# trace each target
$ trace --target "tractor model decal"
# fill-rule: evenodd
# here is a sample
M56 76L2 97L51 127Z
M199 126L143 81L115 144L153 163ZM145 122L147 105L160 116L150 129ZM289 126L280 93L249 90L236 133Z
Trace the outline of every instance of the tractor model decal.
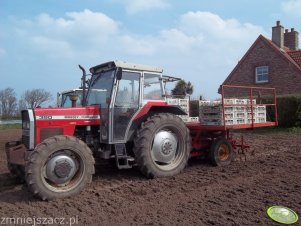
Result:
M92 119L100 119L100 116L98 115L38 115L40 116L36 116L36 120L58 120L75 119L83 120Z

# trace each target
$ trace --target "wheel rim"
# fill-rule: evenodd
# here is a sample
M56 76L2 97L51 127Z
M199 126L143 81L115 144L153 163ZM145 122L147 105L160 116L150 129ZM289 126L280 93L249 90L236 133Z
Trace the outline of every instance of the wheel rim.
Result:
M222 161L224 161L228 159L229 158L229 154L230 152L228 146L225 144L221 144L218 150L218 159Z
M176 168L183 157L183 141L178 139L177 131L169 130L159 130L155 135L152 143L151 152L152 159L156 166L162 170L166 170L167 171Z
M60 192L69 191L76 187L80 182L83 177L84 172L85 168L80 156L71 150L66 149L57 151L50 156L49 157L46 162L43 169L42 179L46 187L51 190L56 192Z

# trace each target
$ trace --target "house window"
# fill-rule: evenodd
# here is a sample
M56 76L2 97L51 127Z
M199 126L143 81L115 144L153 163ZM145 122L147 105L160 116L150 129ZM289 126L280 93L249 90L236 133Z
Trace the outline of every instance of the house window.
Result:
M269 67L267 66L258 66L260 67L256 67L256 71L255 78L256 83L264 83L269 81L268 79Z

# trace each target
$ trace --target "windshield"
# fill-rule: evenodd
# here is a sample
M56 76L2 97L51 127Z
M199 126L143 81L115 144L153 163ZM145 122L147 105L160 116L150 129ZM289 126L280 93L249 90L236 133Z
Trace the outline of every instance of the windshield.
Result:
M111 70L109 71L101 72L92 76L91 85L87 95L87 105L94 105L98 104L102 105L107 104L107 99L111 97L111 92L113 84L114 78L115 70Z
M77 93L71 92L67 93L62 94L62 99L61 106L64 107L71 107L72 105L72 101L70 99L70 95L76 94L78 97L77 101L76 102L76 106L80 106L81 105L82 97L82 93L80 92L75 92Z

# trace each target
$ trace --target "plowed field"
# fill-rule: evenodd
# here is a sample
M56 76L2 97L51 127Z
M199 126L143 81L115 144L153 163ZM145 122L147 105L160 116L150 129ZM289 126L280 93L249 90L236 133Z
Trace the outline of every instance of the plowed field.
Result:
M48 226L54 218L66 219L61 223L74 223L74 225L253 225L280 225L270 220L266 215L266 209L272 205L283 205L291 208L301 215L301 135L292 134L284 132L255 133L251 131L244 133L245 138L252 147L251 152L247 153L246 160L237 154L235 161L229 166L221 168L211 166L209 162L205 160L192 159L182 174L171 178L164 178L149 180L144 178L137 169L119 171L109 166L98 167L95 175L92 184L76 197L52 201L41 201L35 198L29 193L25 184L21 184L10 176L7 169L4 145L6 141L18 139L22 132L17 129L5 129L0 131L0 226L6 219L6 223L13 223L6 218L26 218L48 220ZM31 225L29 224L18 224L20 219L17 225ZM70 217L73 222L68 222ZM55 225L59 225L58 220Z

